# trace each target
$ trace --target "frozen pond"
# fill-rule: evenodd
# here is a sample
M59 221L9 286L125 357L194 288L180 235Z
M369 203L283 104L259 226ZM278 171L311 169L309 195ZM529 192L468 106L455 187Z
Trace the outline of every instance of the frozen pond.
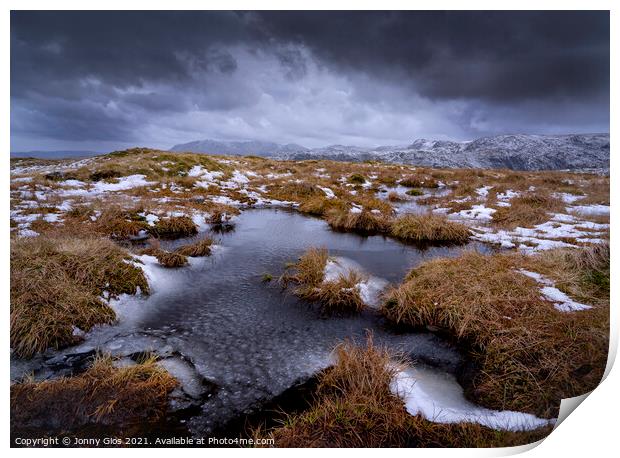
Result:
M95 350L102 350L124 358L126 363L139 352L154 351L162 358L162 364L182 381L185 396L192 400L195 414L187 424L194 433L204 433L243 413L253 409L330 364L330 352L337 343L348 337L363 340L368 330L373 331L375 343L387 345L412 357L451 372L461 362L457 352L430 333L404 333L393 330L374 309L352 317L323 317L313 305L304 303L280 288L275 279L282 273L286 263L294 261L310 246L326 247L332 255L350 261L371 275L390 283L400 282L409 269L428 259L439 256L456 256L464 249L490 250L483 245L474 243L464 247L432 247L424 250L379 236L363 237L358 235L332 232L324 221L288 210L246 210L237 218L235 231L213 235L218 245L210 257L193 259L190 266L177 269L167 269L157 266L150 257L143 257L153 292L149 297L126 297L114 305L119 314L119 325L94 328L81 345L58 352L49 352L30 361L12 361L11 374L13 380L32 370L38 379L56 375L80 355ZM264 273L273 274L274 281L265 283L262 279ZM186 400L178 403L177 408L185 407ZM183 240L169 243L187 243Z

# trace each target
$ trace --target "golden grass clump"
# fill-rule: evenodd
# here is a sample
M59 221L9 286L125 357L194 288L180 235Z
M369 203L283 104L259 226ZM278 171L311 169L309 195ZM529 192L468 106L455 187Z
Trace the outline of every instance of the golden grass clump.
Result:
M328 260L328 251L324 248L313 248L308 249L299 259L297 263L292 264L282 276L280 280L284 287L287 287L289 283L293 283L297 285L294 291L297 296L304 297L311 295L313 290L323 282L325 266Z
M364 175L357 173L353 173L355 174L351 174L348 178L348 183L359 184L363 184L366 182L366 178Z
M403 178L399 181L399 184L406 187L415 188L438 188L439 186L438 182L434 179L430 177L427 177L411 175Z
M319 302L322 312L331 315L338 315L361 312L366 306L361 297L357 284L363 280L360 274L355 271L350 271L345 274L340 274L336 280L324 281L311 291L311 293L305 299Z
M467 252L457 258L435 259L424 263L410 272L404 283L390 292L382 308L383 313L392 321L416 327L432 326L464 345L477 366L476 376L468 381L467 394L490 408L531 412L546 417L557 416L560 399L580 395L595 388L603 373L607 358L609 315L605 299L588 301L594 309L565 313L558 310L541 296L540 285L534 280L518 272L519 267L537 271L554 270L558 287L570 282L561 278L564 271L571 278L575 276L574 269L580 269L578 276L587 279L595 272L605 272L605 266L593 270L587 262L566 264L566 259L581 259L589 255L549 253L528 258L517 254L482 255L476 252ZM595 298L602 281L598 278L596 287L586 281L581 283L579 298Z
M405 241L412 242L449 243L460 244L467 243L471 234L469 228L463 224L451 221L443 216L430 213L424 214L406 214L394 220L391 227L391 234L395 237Z
M175 268L184 266L188 264L187 256L179 253L158 249L153 251L151 255L157 258L158 263L164 267L171 268Z
M347 203L339 199L334 198L330 199L324 196L314 196L302 202L299 208L299 211L309 214L318 216L322 216L333 209L345 211L348 207Z
M188 244L183 245L175 249L175 253L184 256L194 257L198 257L209 256L211 253L211 248L213 244L213 240L207 237L196 242Z
M127 262L131 258L129 254L109 240L98 238L56 238L40 236L36 238L15 239L11 241L11 287L10 342L13 350L18 357L29 357L50 347L59 348L75 343L77 338L73 335L74 326L86 331L96 324L112 322L115 318L114 312L101 298L104 290L114 297L124 293L134 294L139 290L148 293L148 284L141 269Z
M308 182L295 182L291 181L280 185L275 184L270 186L268 194L270 198L286 201L294 201L298 202L317 196L325 196L324 192L315 185Z
M122 240L138 235L142 230L146 231L149 227L144 218L137 215L138 211L130 211L116 205L110 205L101 212L101 214L94 223L94 229L98 232L109 236L115 239ZM79 219L84 219L89 214L88 207L76 211L75 217Z
M338 346L335 351L337 359L336 364L321 374L314 399L309 408L301 413L288 415L281 425L261 435L274 439L274 446L290 448L325 447L490 447L521 445L539 440L551 432L551 427L525 432L509 432L492 430L473 423L446 424L434 423L419 416L412 416L406 411L402 400L391 392L390 385L398 367L393 355L387 349L373 345L370 337L365 347L356 346L348 341Z
M406 200L402 198L402 197L399 193L392 191L388 193L387 199L391 202L400 202Z
M362 275L355 271L350 271L345 274L339 274L335 280L324 281L325 275L325 270L328 260L328 251L323 248L309 248L301 257L298 262L290 266L280 279L281 284L286 288L292 282L295 286L293 290L295 295L307 301L318 302L322 312L326 314L342 314L357 313L364 309L365 305L361 297L357 284L363 280Z
M179 238L191 236L197 234L198 230L196 225L191 218L184 216L177 216L175 217L161 218L156 222L154 226L149 227L149 231L155 236L161 238Z
M376 214L366 210L361 211L356 213L348 211L336 211L328 212L326 220L333 229L340 231L345 231L358 232L364 234L375 234L384 233L390 229L390 221L384 216L380 214Z
M373 347L371 341L366 348L360 348L347 341L336 348L337 364L323 373L318 387L316 400L309 410L296 416L289 416L283 426L274 430L271 434L277 447L364 447L405 446L407 437L408 416L401 400L391 393L390 384L396 370L395 366L390 365L390 356L387 350Z
M559 212L564 210L566 206L561 200L546 193L541 192L524 194L511 199L509 207L499 207L493 215L493 224L500 227L511 229L518 227L529 227L546 222L550 219L549 212Z
M42 429L49 433L70 432L75 433L90 426L105 427L115 427L120 431L133 424L154 422L162 418L167 411L168 395L177 385L177 381L151 358L139 364L117 368L110 357L98 356L88 370L76 376L38 382L27 381L11 385L10 394L11 429L14 433L31 429Z

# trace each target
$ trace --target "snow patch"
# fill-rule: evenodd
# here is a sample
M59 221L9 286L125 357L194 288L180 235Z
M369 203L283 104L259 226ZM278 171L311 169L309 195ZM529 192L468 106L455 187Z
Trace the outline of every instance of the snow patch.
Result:
M533 279L537 282L543 285L541 292L544 297L551 302L553 302L556 309L562 312L569 312L590 309L590 306L576 302L564 293L555 287L554 282L538 273L529 271L523 269L519 269L518 272Z
M465 399L462 388L452 375L428 368L418 367L410 367L398 371L391 384L391 391L404 401L407 412L412 415L420 415L430 421L438 423L477 423L496 430L518 431L531 430L552 424L555 420L542 419L530 414L512 411L497 411L478 406Z

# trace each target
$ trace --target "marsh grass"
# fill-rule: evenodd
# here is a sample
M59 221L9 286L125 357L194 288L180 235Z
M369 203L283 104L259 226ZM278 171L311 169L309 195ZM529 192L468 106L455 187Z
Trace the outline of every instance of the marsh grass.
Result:
M149 227L145 220L137 214L142 209L133 209L129 210L118 205L114 204L104 207L100 215L93 224L95 231L112 237L113 239L122 240L138 235L142 231L147 231ZM92 208L79 206L71 216L84 221L88 221L87 219L92 213Z
M340 199L334 198L330 199L324 196L314 196L302 202L299 208L300 212L318 216L322 216L330 211L335 210L346 211L348 208L348 204Z
M401 195L396 192L392 191L388 193L387 199L391 202L401 202L405 200Z
M123 293L134 294L139 290L148 294L148 284L141 269L128 262L131 258L129 254L109 240L98 238L56 238L40 236L35 238L17 239L11 241L11 291L10 336L11 348L18 357L29 357L50 347L59 348L75 343L77 339L73 334L74 326L86 332L95 325L114 321L115 313L101 297L105 289L113 298Z
M187 256L176 252L171 252L159 249L153 250L150 254L157 259L158 263L164 267L171 268L175 268L184 266L188 264Z
M328 315L342 315L358 313L362 311L366 306L361 297L357 284L363 280L361 274L355 271L349 271L345 274L339 274L336 280L325 281L318 285L305 299L319 302L322 312Z
M297 263L291 264L280 278L280 282L285 289L291 283L295 285L293 289L294 294L304 300L318 303L322 313L329 315L336 315L356 313L364 309L365 305L361 297L357 284L363 280L362 275L358 272L352 270L338 276L335 280L325 281L325 269L329 257L326 248L309 248L300 258Z
M460 244L467 243L471 234L470 230L464 225L460 223L449 221L446 217L430 213L424 214L406 214L394 220L391 226L391 235L406 242L412 242L449 243Z
M382 347L374 345L370 337L365 346L357 346L347 340L335 349L336 365L321 373L314 400L306 411L286 416L281 425L269 431L255 431L254 437L269 437L274 439L274 446L287 448L316 447L488 447L520 445L539 440L551 432L551 427L527 432L514 432L496 431L471 423L447 424L433 423L419 416L413 416L407 413L401 399L391 392L390 385L399 365L399 358Z
M27 381L10 385L11 430L15 432L32 428L43 428L49 433L70 432L75 433L88 426L93 425L117 428L121 430L132 424L153 422L162 418L166 413L168 404L168 395L177 385L177 381L163 369L151 358L132 366L116 368L111 357L97 356L90 368L83 373L75 376L39 382Z
M386 317L395 322L417 327L433 326L465 346L478 367L475 377L468 380L467 394L487 407L531 412L544 417L556 416L561 399L580 395L595 388L601 378L607 359L608 335L608 304L603 300L595 301L600 288L606 288L607 263L599 254L585 255L560 251L552 255L548 253L529 258L519 255L483 255L476 252L467 252L458 258L448 259L439 258L424 263L411 271L403 284L388 293L382 309ZM516 270L523 267L539 272L554 271L558 286L580 285L579 297L596 307L590 310L567 313L560 312L541 296L540 284ZM596 258L597 268L591 269L592 257ZM575 281L574 269L579 269L579 281ZM568 287L566 292L576 292Z
M334 230L350 232L356 232L370 235L384 233L388 231L390 227L390 220L381 214L376 214L364 209L362 211L355 213L348 211L344 211L334 210L327 213L326 218L327 222Z
M348 178L348 182L354 184L362 184L366 183L366 178L364 175L357 173L353 173L355 174L351 174Z
M298 182L290 181L292 182L286 182L282 184L276 184L268 186L268 195L270 198L284 201L289 201L300 202L316 196L325 196L324 192L314 184L306 181Z
M403 177L399 182L400 185L411 188L438 188L439 186L438 182L434 179L430 177L422 176L411 175Z
M191 236L197 234L198 230L196 225L191 218L184 216L177 216L175 217L161 218L156 222L154 226L149 226L149 232L156 237L167 239L173 239Z
M543 192L538 192L534 193L527 193L511 199L511 205L508 207L499 207L493 215L493 224L505 228L512 229L516 227L529 227L546 222L550 219L550 212L560 212L565 210L566 205L559 199Z
M213 243L213 240L207 237L206 237L198 241L188 244L183 245L175 249L175 253L183 256L196 257L210 256Z

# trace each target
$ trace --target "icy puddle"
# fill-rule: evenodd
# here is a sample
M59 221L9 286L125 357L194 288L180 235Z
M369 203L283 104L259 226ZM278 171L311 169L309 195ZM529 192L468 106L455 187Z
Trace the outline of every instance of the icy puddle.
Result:
M441 256L456 256L464 249L490 250L482 244L473 243L466 247L433 247L422 250L379 236L367 237L331 231L324 221L284 210L246 210L237 218L235 230L224 234L213 234L218 244L210 258L192 258L190 266L176 269L166 269L157 265L153 257L141 256L153 292L147 297L124 297L112 304L119 316L118 325L97 327L90 332L82 344L59 352L50 351L29 361L11 361L11 375L13 380L33 371L36 378L63 375L83 366L94 351L105 351L121 358L118 364L133 364L143 352L154 351L161 359L161 364L180 380L183 386L174 393L172 404L176 410L192 407L192 416L187 424L196 434L203 434L265 403L297 383L302 382L330 364L330 353L336 344L347 338L364 341L367 330L372 330L376 344L384 344L414 359L454 372L461 362L458 352L430 333L398 333L388 326L373 307L358 316L323 318L315 307L282 290L275 280L283 271L287 262L295 261L309 246L326 247L338 266L360 268L369 278L365 291L371 305L378 306L378 289L390 282L400 282L409 269L430 258ZM262 280L264 273L273 274L274 281L269 283ZM187 238L170 244L187 243Z

